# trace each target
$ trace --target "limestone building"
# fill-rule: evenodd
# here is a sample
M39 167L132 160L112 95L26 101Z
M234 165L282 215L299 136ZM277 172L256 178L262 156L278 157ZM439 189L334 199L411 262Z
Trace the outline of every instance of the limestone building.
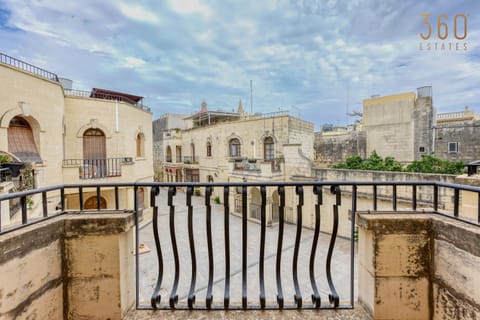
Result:
M236 112L209 111L204 101L199 112L183 118L183 123L178 120L181 116L168 114L155 121L153 126L155 151L154 155L155 171L160 172L165 182L250 182L273 181L291 181L298 176L310 176L313 162L313 144L314 136L312 123L291 116L284 112L250 115L244 112L241 101ZM261 197L259 188L249 188L248 203L248 213L250 218L259 218ZM278 192L272 189L267 192L267 218L270 222L278 219ZM230 202L234 212L241 213L241 194L233 191ZM223 190L214 187L213 198L223 199Z
M59 79L57 75L0 53L0 98L0 153L7 156L10 162L27 164L28 174L32 181L30 187L42 187L60 184L76 184L98 182L132 182L153 180L152 145L152 113L142 105L142 97L113 91L95 88L90 91L71 90L71 81ZM113 188L101 188L100 206L104 208L115 208ZM10 179L7 175L2 175L0 193L17 191L21 186L17 178ZM2 202L2 226L19 219L18 215L11 211L12 206ZM94 189L84 189L83 208L96 208L98 204ZM65 189L66 197L66 209L79 207L78 191L74 189ZM121 207L133 207L124 202L133 199L132 189L119 188ZM33 197L29 203L29 210L41 212L41 201ZM58 200L51 198L48 204L54 207L59 205ZM140 195L144 200L140 205L147 201L147 196L140 191ZM36 215L29 212L29 216Z
M385 96L372 97L363 101L363 107L362 120L357 124L344 128L326 128L315 134L316 165L320 167L327 167L346 160L349 156L358 155L363 158L368 157L374 150L383 157L390 156L405 164L421 159L422 155L432 154L442 159L453 161L462 161L466 163L480 159L480 116L467 107L461 111L436 114L432 101L432 87L422 87L417 89L417 94L412 92Z

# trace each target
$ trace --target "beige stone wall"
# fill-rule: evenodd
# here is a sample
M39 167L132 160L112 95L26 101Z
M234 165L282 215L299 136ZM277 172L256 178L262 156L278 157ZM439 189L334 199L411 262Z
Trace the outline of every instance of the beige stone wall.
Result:
M63 183L62 174L63 146L63 119L65 112L63 89L59 83L45 79L0 63L0 95L3 99L0 103L0 151L8 151L8 139L7 130L11 119L16 116L21 116L30 124L38 151L43 161L42 165L36 165L38 184L40 186L54 185ZM28 107L22 106L23 101Z
M0 236L0 245L0 314L0 319L122 319L135 301L133 246L134 242L133 229L134 219L131 213L118 213L104 214L64 215Z
M41 223L35 227L29 227L0 237L0 276L0 319L63 319L63 291L64 287L62 265L62 246L61 235L64 224L60 221Z
M83 159L83 133L90 128L96 128L102 130L106 137L106 148L107 158L133 157L134 164L122 165L122 177L116 179L122 182L153 181L153 146L151 113L122 102L115 103L115 101L78 97L65 97L65 159ZM143 157L137 157L136 148L136 138L139 133L143 134L145 138L144 149L145 153ZM72 181L80 182L77 174L76 180L73 174L68 176L68 184ZM116 108L118 108L118 128L116 117Z
M168 144L172 149L172 163L176 162L175 151L175 146L182 145L182 156L192 156L191 145L195 145L195 155L199 162L200 176L200 181L205 182L207 175L217 174L215 181L228 181L229 173L229 160L230 162L228 143L231 138L238 138L241 143L241 157L261 159L264 155L263 139L268 136L274 137L275 145L275 156L283 156L283 144L298 143L303 154L313 160L313 124L286 116L280 116L267 118L253 118L196 128L175 133L172 137L164 140L164 149ZM207 158L206 149L207 140L212 143L212 156Z
M393 172L360 170L340 169L314 169L316 178L322 181L361 181L384 182L393 181L391 182L404 181L428 182L432 181L444 183L456 183L458 178L454 175L433 174L417 173ZM433 186L417 186L417 195L418 205L431 206L433 199ZM439 209L453 210L453 189L447 188L439 188ZM399 201L406 200L408 203L403 206L408 207L412 197L412 186L397 186L397 197ZM378 186L377 191L379 198L383 198L392 199L392 194L393 190L391 186ZM371 198L373 193L373 188L370 186L359 187L358 192ZM362 210L372 209L368 206L364 208L358 208Z
M477 244L480 239L480 230L475 226L437 215L427 215L359 214L357 220L359 227L359 300L370 312L375 319L477 319L480 315L480 292L477 284L480 283L478 268L480 264L480 251Z
M105 182L112 183L153 181L153 156L152 113L125 103L82 97L65 96L60 84L0 63L0 95L3 99L0 103L0 151L8 151L7 130L11 119L16 116L22 116L31 126L36 146L44 163L35 165L37 187L42 187L66 183ZM83 159L83 133L90 128L99 128L105 133L107 158L118 158L131 157L133 162L121 165L121 176L98 179L79 179L80 170L79 166L64 167L63 159ZM136 140L139 133L144 135L143 155L137 157ZM58 203L58 196L53 196L48 203ZM37 216L42 209L28 213L32 217ZM116 118L116 108L118 108L118 122ZM2 225L10 221L3 219ZM149 196L146 192L147 204ZM33 206L38 206L38 200ZM19 219L18 215L12 220Z
M413 92L363 100L363 126L366 133L366 139L367 143L366 152L368 157L374 149L381 157L392 156L398 161L405 162L411 162L414 158L414 128L412 118L412 113L414 109L415 97Z

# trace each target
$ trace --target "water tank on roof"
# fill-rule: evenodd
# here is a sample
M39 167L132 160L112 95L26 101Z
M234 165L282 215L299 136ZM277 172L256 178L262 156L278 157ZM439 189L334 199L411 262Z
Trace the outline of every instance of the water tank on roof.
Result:
M73 89L72 88L73 82L71 79L63 78L59 78L59 81L63 88L69 90Z

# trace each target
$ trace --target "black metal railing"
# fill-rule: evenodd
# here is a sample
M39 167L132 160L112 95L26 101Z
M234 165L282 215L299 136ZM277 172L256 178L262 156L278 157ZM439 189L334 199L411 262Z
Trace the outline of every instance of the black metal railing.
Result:
M132 183L61 185L0 196L0 209L4 200L20 199L22 219L20 225L4 228L0 217L0 235L72 211L84 211L83 200L85 192L93 190L97 198L97 211L101 211L101 195L109 189L113 194L114 203L108 205L107 210L131 210L136 213L136 230L135 234L136 252L140 250L140 244L147 235L151 236L156 258L150 255L150 261L136 253L136 308L141 309L298 309L354 308L355 236L355 213L348 222L349 236L347 240L337 237L340 226L339 208L345 207L353 213L357 212L360 195L369 194L367 207L363 202L361 212L432 213L463 221L480 228L480 187L433 182L342 182L314 181L309 182L261 183ZM348 241L348 257L341 265L347 264L347 274L343 274L349 290L338 289L338 273L333 266L338 241ZM267 197L272 191L278 193L278 227L266 229ZM473 220L462 218L460 203L464 197L463 193L475 193L478 217ZM249 195L253 194L253 188L260 194L260 226L248 223ZM144 194L150 188L150 205L153 211L151 225L140 226L140 211L144 210L139 195ZM133 189L133 207L119 208L121 188ZM27 198L40 193L42 206L37 217L27 206ZM241 197L241 217L230 215L232 201L239 190ZM78 207L65 208L65 191L78 197ZM287 208L295 210L296 226L291 228L285 221ZM302 219L313 213L313 231L302 227ZM269 278L275 287L275 301L267 299L267 284ZM220 192L222 205L213 210L212 200L214 187L216 192ZM47 207L52 193L59 201L57 208L50 213ZM420 192L428 192L432 195L430 202L417 201ZM452 190L453 198L445 199L440 196L439 188ZM222 286L221 301L213 300L214 286ZM411 197L399 199L398 191L409 187ZM392 190L389 199L377 195L380 188ZM329 217L333 221L326 233L320 222ZM302 212L306 200L312 202L313 212ZM148 271L155 272L156 283L149 282L152 277L140 278ZM454 203L451 210L439 210L445 201ZM266 254L266 244L272 245L276 248L273 253ZM267 261L275 261L273 269L266 271ZM194 190L201 188L203 197L194 196ZM251 296L251 287L258 289L256 298ZM380 201L384 207L387 201L390 208L378 209ZM284 275L290 275L292 279L290 287ZM241 298L234 301L232 293L237 293ZM317 253L321 249L326 252L322 257ZM150 296L149 303L145 302L145 294ZM257 280L250 277L252 273L258 275ZM304 299L306 291L311 299ZM289 249L293 249L292 255L287 255ZM205 280L207 284L199 284L200 280ZM327 197L332 197L331 201L323 200ZM165 280L171 279L171 287ZM201 292L205 300L198 298ZM252 251L256 256L253 260ZM293 243L286 242L294 239Z
M150 112L152 110L141 102L141 101L137 102L126 97L121 95L99 93L91 91L78 90L72 89L64 89L65 95L69 96L89 98L93 98L114 101L119 101L124 102L146 111Z
M12 179L12 173L10 168L0 168L0 182L4 182L11 181Z
M271 166L271 171L273 172L277 172L281 171L281 167L280 165L283 160L283 158L276 158L267 160L261 159L256 159L236 158L238 159L234 159L234 170L243 171L247 171L260 172L261 170L261 164L264 163L269 163Z
M198 164L198 157L194 156L184 156L183 159L183 163L186 164Z
M124 157L120 158L92 159L67 159L63 160L63 167L79 167L79 179L93 179L113 177L117 177L121 176L122 165L131 164L133 163L133 159L130 157Z
M23 61L4 54L0 52L0 62L31 73L44 78L58 82L59 82L58 76L54 73L45 70Z

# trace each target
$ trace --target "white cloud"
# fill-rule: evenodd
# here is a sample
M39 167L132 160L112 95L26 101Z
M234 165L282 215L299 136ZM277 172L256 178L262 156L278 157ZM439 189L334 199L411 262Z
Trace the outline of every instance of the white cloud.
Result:
M138 5L135 5L123 3L121 4L120 5L120 10L126 17L142 22L154 24L158 24L160 22L160 18L147 8L142 7Z
M135 68L142 67L147 62L142 59L134 57L129 56L124 58L124 66L130 68Z
M197 14L201 15L204 19L210 19L212 15L212 9L206 5L199 0L167 0L172 10L177 13L182 15Z

